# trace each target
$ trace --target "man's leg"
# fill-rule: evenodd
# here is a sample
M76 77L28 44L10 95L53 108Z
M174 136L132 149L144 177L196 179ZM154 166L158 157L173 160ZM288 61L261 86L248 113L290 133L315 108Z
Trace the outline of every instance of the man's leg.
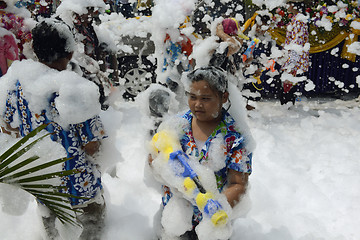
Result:
M47 232L48 239L53 240L57 239L59 236L58 230L56 229L55 224L56 216L51 210L48 217L42 217L43 224L45 229L46 234Z

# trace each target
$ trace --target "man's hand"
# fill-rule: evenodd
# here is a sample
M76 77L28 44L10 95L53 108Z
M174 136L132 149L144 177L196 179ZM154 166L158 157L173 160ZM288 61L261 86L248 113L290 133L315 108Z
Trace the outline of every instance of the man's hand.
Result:
M99 151L100 146L100 142L98 141L92 141L94 142L90 142L86 144L83 148L86 153L91 156L92 156Z

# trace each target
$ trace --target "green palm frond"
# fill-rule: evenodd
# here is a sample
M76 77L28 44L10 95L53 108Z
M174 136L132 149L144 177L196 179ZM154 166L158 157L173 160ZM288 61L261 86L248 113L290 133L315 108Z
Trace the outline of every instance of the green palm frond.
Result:
M66 222L74 225L78 225L75 219L76 210L71 208L69 198L82 198L61 192L60 191L67 187L54 185L46 181L47 180L71 175L80 172L75 169L73 170L44 173L40 172L55 166L56 166L70 160L70 158L61 158L43 163L40 164L36 162L40 157L35 155L24 159L23 155L33 148L40 141L51 134L47 134L30 141L26 146L26 144L30 139L34 137L48 125L44 124L35 129L12 146L0 156L0 183L11 184L19 187L31 194L41 203L45 205L48 209L54 213L62 223ZM30 163L33 165L29 167Z

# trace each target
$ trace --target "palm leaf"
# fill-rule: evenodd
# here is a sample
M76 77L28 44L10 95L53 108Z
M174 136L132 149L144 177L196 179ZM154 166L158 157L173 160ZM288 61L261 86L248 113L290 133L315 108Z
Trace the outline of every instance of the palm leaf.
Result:
M0 165L0 169L3 169L19 158L28 151L38 142L49 135L50 134L46 135L45 135L39 138L34 141L16 152L12 155L11 154L8 158L4 159ZM19 147L20 148L22 145L19 146Z
M1 173L0 171L0 178L19 169L29 164L38 159L40 158L38 156L34 156L32 157L31 157L23 161L18 164L15 165L15 166L8 168L10 167L6 167Z
M22 138L1 155L0 156L0 183L4 183L14 185L19 187L31 194L41 203L54 213L62 223L68 223L78 225L76 221L75 214L78 211L71 208L71 207L69 198L77 198L86 199L88 198L74 196L70 194L59 192L66 186L59 186L51 184L47 180L71 175L79 172L79 170L73 169L74 170L61 171L46 173L42 173L39 171L45 171L51 167L58 166L71 159L69 158L61 158L44 163L38 164L36 166L28 167L29 164L34 164L39 158L39 156L34 156L24 159L21 157L30 150L43 139L49 136L49 134L44 135L37 138L25 146L25 143L38 134L42 130L46 128L47 124L45 124L40 126Z
M44 124L40 126L32 131L27 135L22 138L15 144L1 155L0 158L0 162L3 162L3 160L9 157L12 153L16 151L27 141L31 138L33 137L42 130L48 126L48 124Z
M41 189L45 188L48 189L46 188L52 189L50 188L60 190L66 188L66 186L54 186L50 184L22 184L22 187L25 189Z
M39 191L31 189L28 189L26 190L34 195L41 196L49 196L49 199L54 199L52 200L60 199L62 197L68 198L69 196L69 194L65 193L57 192L59 191L51 192L43 191ZM74 196L72 196L72 197L80 199L87 199L89 198ZM60 197L55 197L58 196Z
M36 176L27 177L25 176L34 173L31 171L26 170L22 172L21 172L2 178L3 182L10 183L14 182L23 183L34 182L51 179L57 177L62 177L74 174L75 173L79 172L78 170L74 169L75 170L70 170L55 172L45 174L41 174ZM26 177L19 179L15 179L21 176L20 175ZM45 168L40 169L38 168L37 167L37 171L44 170Z

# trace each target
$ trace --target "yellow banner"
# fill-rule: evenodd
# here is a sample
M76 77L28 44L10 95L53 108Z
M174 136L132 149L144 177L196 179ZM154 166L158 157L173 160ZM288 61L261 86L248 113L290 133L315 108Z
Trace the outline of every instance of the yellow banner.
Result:
M359 29L350 28L348 30L340 27L336 24L333 24L332 30L330 31L321 30L312 24L309 24L309 32L310 54L322 52L326 51L338 45L345 40L341 55L341 57L353 62L357 61L356 60L356 54L348 52L348 46L354 42L358 41L360 33ZM286 32L286 28L275 28L267 30L275 41L276 40L277 44L281 45L285 42ZM252 25L253 25L257 12L251 18L247 20L243 26L243 32ZM360 21L360 18L353 21Z

